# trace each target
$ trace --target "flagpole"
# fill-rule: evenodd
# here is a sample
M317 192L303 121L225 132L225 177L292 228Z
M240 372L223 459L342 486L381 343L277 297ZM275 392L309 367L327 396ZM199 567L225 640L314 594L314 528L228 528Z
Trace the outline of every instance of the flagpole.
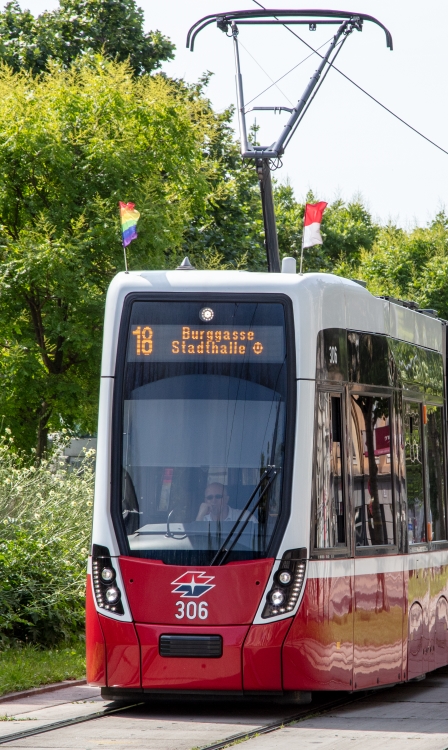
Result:
M127 274L129 273L128 268L127 262L126 247L123 241L124 263L125 261L125 273Z
M129 273L128 268L126 247L135 239L137 239L138 235L136 229L137 223L140 217L140 213L135 208L135 204L132 202L124 202L120 201L118 205L120 219L125 269L125 274Z
M305 230L305 226L306 206L305 209L303 223L302 238L301 249L300 268L299 275L303 275L302 271L303 261L304 241Z
M120 228L122 235L122 243L124 256L125 272L125 273L129 273L128 269L127 260L126 247L124 243L124 239L122 230L121 229L121 210L120 203L119 201L118 208L120 223Z

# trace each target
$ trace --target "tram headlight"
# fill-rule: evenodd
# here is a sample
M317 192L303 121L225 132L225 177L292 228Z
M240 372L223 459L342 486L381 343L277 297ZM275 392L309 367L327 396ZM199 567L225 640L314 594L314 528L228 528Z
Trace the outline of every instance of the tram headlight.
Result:
M289 570L280 570L277 575L278 579L281 584L286 586L290 584L292 580L293 576L292 572Z
M293 612L297 604L301 593L305 578L306 566L306 548L300 548L285 552L280 563L279 567L274 576L274 580L272 588L267 593L266 602L262 614L263 619L279 616L286 616Z
M106 590L105 595L106 599L109 604L115 604L118 600L120 597L120 592L118 588L114 586L110 587Z
M99 545L93 544L92 555L92 577L93 591L97 606L102 609L109 611L115 615L124 615L124 610L123 603L121 600L121 592L116 583L117 573L112 561L108 548Z
M270 598L271 602L275 607L279 607L280 606L284 603L285 599L285 594L281 591L277 589L274 589L270 594Z
M113 581L115 577L115 572L112 568L106 567L101 570L101 578L105 583L109 583Z

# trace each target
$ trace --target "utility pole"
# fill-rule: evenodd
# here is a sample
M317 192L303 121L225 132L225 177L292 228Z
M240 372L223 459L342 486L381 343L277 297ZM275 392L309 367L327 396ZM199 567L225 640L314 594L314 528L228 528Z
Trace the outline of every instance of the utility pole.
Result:
M215 22L218 28L233 38L236 76L237 104L242 159L253 159L257 172L262 204L268 272L280 272L280 262L271 175L271 165L279 160L336 58L348 37L354 30L362 31L363 21L370 21L382 28L385 33L387 47L392 50L392 36L385 26L372 16L342 11L312 10L280 10L263 9L252 11L239 11L205 16L191 27L187 36L187 46L192 52L197 34L208 25ZM239 26L256 24L287 25L306 24L312 32L321 24L333 24L339 26L324 55L317 53L321 58L321 62L294 108L280 106L245 108L238 42ZM269 146L260 146L250 143L247 136L246 115L255 110L287 111L290 115L278 139Z
M265 237L265 246L267 258L268 272L278 273L281 269L280 264L277 229L276 224L274 200L272 186L270 165L268 159L258 159L255 161L258 177L261 196Z

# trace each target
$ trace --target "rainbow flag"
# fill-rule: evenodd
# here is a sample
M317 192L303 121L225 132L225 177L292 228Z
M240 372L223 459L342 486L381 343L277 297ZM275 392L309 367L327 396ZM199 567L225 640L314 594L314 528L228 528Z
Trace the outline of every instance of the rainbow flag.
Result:
M119 208L121 224L123 246L125 247L129 245L132 241L138 237L136 229L137 223L141 213L135 210L135 204L131 202L127 203L119 201Z

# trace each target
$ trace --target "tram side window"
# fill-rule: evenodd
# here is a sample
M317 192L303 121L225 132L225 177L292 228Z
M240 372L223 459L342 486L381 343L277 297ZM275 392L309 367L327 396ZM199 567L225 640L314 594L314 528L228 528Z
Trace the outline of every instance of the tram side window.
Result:
M446 540L445 491L442 426L442 411L441 407L429 405L426 408L426 427L427 465L429 489L429 507L428 530L429 541Z
M317 428L315 490L316 505L315 532L315 548L332 548L346 545L345 504L342 463L343 458L342 439L342 424L341 395L319 392L317 399Z
M404 402L404 426L405 448L406 478L407 506L408 538L410 544L427 542L424 493L423 448L421 422L421 404L410 402Z
M355 515L355 530L356 546L392 545L395 539L394 510L392 488L391 436L390 426L391 399L361 394L351 394L351 405L352 486Z

